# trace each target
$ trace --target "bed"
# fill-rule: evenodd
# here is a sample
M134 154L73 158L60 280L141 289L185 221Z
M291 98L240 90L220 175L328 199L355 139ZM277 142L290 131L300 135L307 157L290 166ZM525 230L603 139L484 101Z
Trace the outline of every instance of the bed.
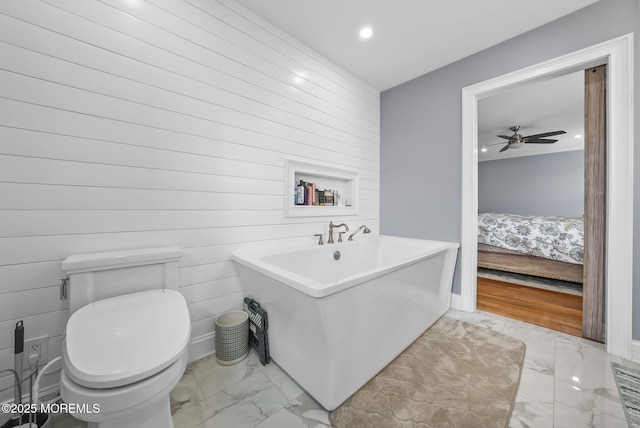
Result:
M478 217L478 267L555 279L578 283L583 283L584 230L583 217L550 217L492 213L480 213Z

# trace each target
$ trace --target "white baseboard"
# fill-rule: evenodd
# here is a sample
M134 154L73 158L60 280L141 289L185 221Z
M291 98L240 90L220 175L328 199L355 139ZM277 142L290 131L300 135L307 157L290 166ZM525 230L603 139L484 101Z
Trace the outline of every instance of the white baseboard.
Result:
M462 309L461 304L461 295L456 293L452 293L451 296L451 300L450 305L451 309L463 310Z
M636 362L640 363L640 341L636 340L632 340L632 342L631 347L632 345L631 354L631 359Z
M193 339L189 342L188 349L188 362L190 363L194 361L205 357L214 353L215 351L215 331L211 332Z

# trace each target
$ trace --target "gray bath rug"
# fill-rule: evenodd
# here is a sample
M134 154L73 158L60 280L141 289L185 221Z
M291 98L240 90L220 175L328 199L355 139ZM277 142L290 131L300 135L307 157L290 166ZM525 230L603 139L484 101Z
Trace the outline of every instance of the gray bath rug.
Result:
M640 427L640 371L612 362L611 364L614 376L618 389L619 394L627 420L629 427L637 428Z
M485 427L508 427L518 388L525 354L525 344L521 341L490 330L446 317L442 317L399 356L357 392L330 414L330 420L334 428Z

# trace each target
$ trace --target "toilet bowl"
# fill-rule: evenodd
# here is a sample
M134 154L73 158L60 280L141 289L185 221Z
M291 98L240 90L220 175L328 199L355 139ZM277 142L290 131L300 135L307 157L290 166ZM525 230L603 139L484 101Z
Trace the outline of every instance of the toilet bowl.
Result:
M61 377L61 394L66 403L72 403L85 411L79 418L91 423L89 427L171 427L169 394L180 379L186 366L190 323L186 302L179 292L172 290L153 290L105 299L86 306L74 313L69 320L63 344L63 371Z
M80 284L93 289L76 294L75 305L66 327L62 349L61 396L76 418L88 422L88 428L172 428L169 395L184 373L187 362L187 350L191 327L187 304L180 291L162 286L178 277L172 271L178 265L157 267L147 265L174 263L176 259L166 260L154 249L149 257L139 257L140 251L136 251L134 260L126 254L105 253L91 256L92 264L106 257L110 262L98 262L102 268L87 276L88 270L96 268L83 265L82 272L76 272L72 269L84 263L68 259L62 264L70 274L70 297L73 297L73 279L76 274L76 287ZM79 296L84 300L91 295L91 302L77 309ZM106 295L97 291L102 288L112 295L114 289L120 290L111 297L95 299ZM144 290L125 293L121 290ZM139 263L147 267L137 270ZM87 261L87 254L80 259Z
M169 394L179 381L187 364L187 354L185 351L178 360L158 374L144 380L117 388L105 389L86 388L72 381L64 370L61 376L61 389L64 393L65 402L74 403L77 407L83 409L82 414L74 414L74 417L88 422L87 428L99 427L104 428L134 428L165 428L172 427L170 409Z

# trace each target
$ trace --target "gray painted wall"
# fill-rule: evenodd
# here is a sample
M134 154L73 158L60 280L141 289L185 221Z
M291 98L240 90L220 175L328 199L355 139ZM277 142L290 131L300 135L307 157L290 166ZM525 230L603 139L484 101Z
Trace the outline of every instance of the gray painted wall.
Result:
M640 52L637 34L640 30L640 2L636 0L601 0L595 4L510 40L381 93L381 232L385 234L431 239L460 240L461 220L461 94L462 88L632 32L636 34L634 42L635 80L634 84L636 109L640 109L638 90L640 86L638 59ZM640 339L640 269L634 269L634 338ZM634 174L634 226L637 234L640 229L640 174ZM640 266L640 238L634 240L634 266ZM459 259L454 279L453 292L460 293ZM634 150L634 165L640 166L640 150ZM635 141L640 141L636 114ZM427 51L415 55L428 55Z
M582 216L584 212L584 150L578 150L550 154L519 157L479 162L478 167L478 208L480 212L490 212L526 215L555 216Z

